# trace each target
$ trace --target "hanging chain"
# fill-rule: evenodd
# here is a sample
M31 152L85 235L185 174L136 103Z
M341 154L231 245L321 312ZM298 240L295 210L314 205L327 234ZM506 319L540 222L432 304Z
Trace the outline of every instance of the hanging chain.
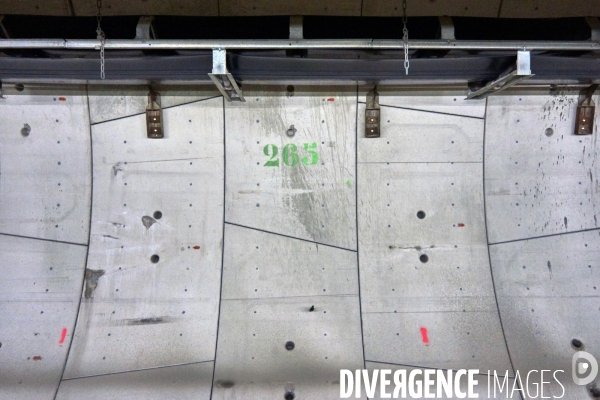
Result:
M407 4L407 0L403 0L402 9L403 7L403 32L404 52L405 58L404 62L405 72L407 76L408 74L409 67L408 50L408 38L407 19L406 12Z
M96 31L97 39L100 40L100 54L101 62L100 75L101 79L105 79L105 62L104 49L106 36L101 27L101 18L102 20L101 12L102 2L101 0L97 0L97 23L98 23Z

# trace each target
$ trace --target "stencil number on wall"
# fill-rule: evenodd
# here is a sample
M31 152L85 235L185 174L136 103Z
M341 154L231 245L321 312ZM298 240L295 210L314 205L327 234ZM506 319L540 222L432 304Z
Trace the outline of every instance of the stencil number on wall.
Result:
M298 153L297 155L298 148L295 144L289 143L284 146L282 152L282 158L284 165L293 167L297 165L300 160ZM313 149L316 149L317 145L316 143L303 143L304 152L309 155L302 157L302 163L305 165L313 165L317 164L319 158L318 153ZM264 154L271 158L263 165L270 167L279 167L279 160L278 158L279 150L277 146L273 144L266 144L263 150Z

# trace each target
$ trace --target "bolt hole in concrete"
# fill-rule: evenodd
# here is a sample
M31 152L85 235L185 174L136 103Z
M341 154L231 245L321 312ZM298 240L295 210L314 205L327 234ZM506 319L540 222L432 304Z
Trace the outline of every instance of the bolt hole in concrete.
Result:
M289 129L286 131L286 135L289 137L293 137L297 131L293 124L291 125Z
M292 93L294 92L295 88L293 85L288 85L286 89L287 89L287 92Z
M583 343L578 339L572 339L571 343L573 347L573 348L578 349L578 350L583 348Z
M423 211L418 211L417 213L417 217L420 219L424 219L426 215L427 214Z
M289 392L285 392L284 399L287 400L294 400L295 398L295 397L294 393L287 391Z
M22 83L16 83L15 86L15 90L19 91L19 92L23 91L25 87L24 86Z
M427 255L426 254L422 254L419 258L422 263L427 263L429 259Z
M152 255L150 260L151 260L152 263L158 263L160 258L159 257L159 256L155 254L156 255Z
M294 349L295 347L295 345L293 341L289 341L285 343L285 346L286 350L290 351Z
M23 137L28 137L31 131L31 128L26 122L20 132Z
M157 220L162 218L162 212L158 211L155 211L153 215L153 217Z
M545 135L548 137L552 136L554 132L553 128L547 128L545 131Z

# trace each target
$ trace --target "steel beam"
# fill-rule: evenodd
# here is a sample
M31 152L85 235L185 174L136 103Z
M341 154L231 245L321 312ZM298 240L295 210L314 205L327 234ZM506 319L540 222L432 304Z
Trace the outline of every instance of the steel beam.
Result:
M355 49L400 50L404 48L403 40L339 39L312 39L290 40L283 39L247 40L206 40L202 39L170 40L165 39L157 40L106 40L104 46L106 50L208 50L216 49L233 50L276 50L299 49ZM452 40L411 40L408 42L410 50L479 50L518 51L522 50L533 51L546 51L550 50L565 51L600 51L600 41L474 41ZM100 41L90 39L0 39L0 49L100 49Z

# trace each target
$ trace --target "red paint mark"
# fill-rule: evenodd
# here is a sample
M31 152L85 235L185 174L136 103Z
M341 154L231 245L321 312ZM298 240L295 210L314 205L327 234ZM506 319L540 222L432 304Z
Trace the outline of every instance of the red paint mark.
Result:
M423 343L427 345L429 342L427 334L427 329L423 327L420 328Z
M59 342L61 344L63 344L65 340L67 332L67 328L63 328L62 331L61 338Z
M333 98L328 98L327 101L332 102L336 100Z
M42 360L42 357L40 356L34 356L33 359L34 361L38 361Z
M66 101L66 98L64 97L59 97L59 99L58 97L59 101Z
M196 250L200 249L200 246L195 246L192 248Z
M466 225L464 223L460 223L459 222L458 227L463 227Z

